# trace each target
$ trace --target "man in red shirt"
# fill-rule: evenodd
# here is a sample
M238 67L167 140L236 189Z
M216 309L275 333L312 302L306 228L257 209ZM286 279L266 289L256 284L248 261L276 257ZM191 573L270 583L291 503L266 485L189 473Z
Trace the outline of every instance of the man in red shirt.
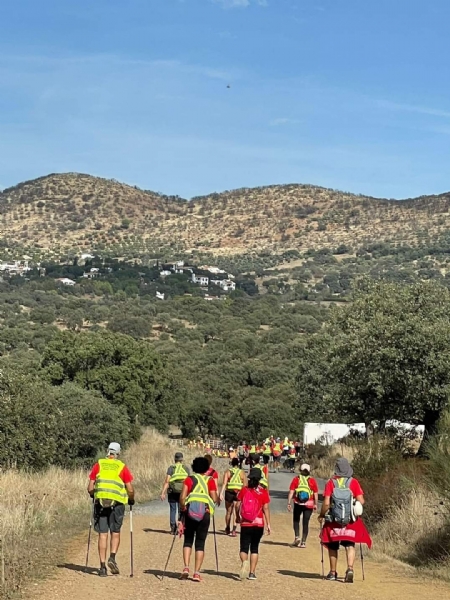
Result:
M93 467L89 476L88 492L94 501L94 530L99 534L98 543L98 549L100 561L99 575L103 577L107 576L106 563L108 532L110 532L110 556L107 564L112 574L119 574L119 569L116 560L116 556L120 543L120 533L124 518L126 502L131 506L135 503L134 496L133 477L126 465L118 459L121 449L120 444L113 442L108 447L106 459L100 459Z
M214 479L216 483L217 488L218 486L219 473L212 467L213 457L211 454L205 454L204 458L208 461L208 465L209 465L208 469L205 475Z
M209 463L206 457L196 457L192 464L193 475L186 478L180 498L180 509L183 514L178 527L179 532L184 532L183 556L184 562L184 568L180 578L185 580L189 578L192 548L195 540L195 569L192 581L201 582L200 570L204 559L205 544L212 515L214 515L215 506L219 501L216 479L206 475L209 468Z
M346 458L338 458L335 467L335 473L325 486L323 504L318 518L321 525L325 522L321 530L321 543L328 548L330 564L330 571L326 579L334 581L338 579L337 569L338 553L340 546L345 548L347 556L347 569L345 577L345 583L353 583L354 575L355 543L364 543L371 547L372 541L363 522L360 518L356 518L346 525L342 525L333 521L329 511L332 507L333 493L337 485L341 490L349 489L352 494L352 503L359 502L362 507L364 503L364 494L360 484L353 476L353 470Z
M292 508L292 499L294 503L293 520L295 539L293 545L301 548L305 548L309 530L309 522L312 515L313 511L317 509L318 501L318 486L316 480L310 476L310 465L305 463L301 465L299 476L293 478L290 486L288 498L288 511L291 512ZM300 519L302 516L302 536L300 539Z

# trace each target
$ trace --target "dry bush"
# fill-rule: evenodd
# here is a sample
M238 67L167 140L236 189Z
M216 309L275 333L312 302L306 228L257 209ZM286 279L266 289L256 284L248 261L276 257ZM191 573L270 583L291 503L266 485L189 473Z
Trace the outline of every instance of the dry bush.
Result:
M29 473L12 470L0 472L0 573L0 598L8 598L20 591L29 575L43 572L58 559L62 562L61 550L72 535L88 528L91 506L91 502L86 492L88 473L81 469L71 471L52 467L43 472ZM134 474L138 501L143 502L153 498L162 486L167 467L171 464L177 447L169 443L167 439L153 431L147 430L139 442L133 445L125 452L123 460L127 463ZM188 452L185 457L189 461L191 457ZM1 576L3 564L4 580Z

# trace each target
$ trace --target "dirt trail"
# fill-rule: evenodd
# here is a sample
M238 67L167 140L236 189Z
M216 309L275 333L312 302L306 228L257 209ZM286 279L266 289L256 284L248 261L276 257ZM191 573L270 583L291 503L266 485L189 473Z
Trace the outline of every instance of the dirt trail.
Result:
M239 568L238 551L238 540L218 534L219 562L220 572L216 575L213 536L208 536L202 584L177 580L182 566L180 539L176 541L165 579L161 584L158 578L165 564L172 539L166 532L168 518L159 516L136 516L134 520L135 578L129 579L129 545L128 522L124 525L122 544L118 557L122 575L99 579L93 567L88 574L83 572L87 537L75 539L67 557L67 563L58 566L52 579L32 585L25 594L26 600L84 600L91 598L98 600L111 600L117 598L138 600L166 598L203 600L217 598L224 600L244 597L248 600L258 600L269 595L290 598L313 598L317 600L361 600L410 600L414 597L432 598L436 600L449 600L450 586L422 580L371 560L366 560L366 581L362 582L359 561L355 567L356 580L353 585L322 581L320 574L320 547L318 543L318 524L314 523L306 551L289 547L293 537L290 516L278 514L273 516L273 534L264 538L261 550L257 581L240 582L236 577ZM96 567L98 558L94 539L90 564ZM223 518L220 513L217 517L217 526L223 527ZM339 572L344 573L345 569L341 563Z

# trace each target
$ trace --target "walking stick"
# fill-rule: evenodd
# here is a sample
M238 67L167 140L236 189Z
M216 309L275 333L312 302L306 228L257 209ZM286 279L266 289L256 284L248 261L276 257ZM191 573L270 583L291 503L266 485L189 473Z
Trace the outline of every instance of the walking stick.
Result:
M170 548L169 553L160 581L162 582L164 578L170 559L178 533L176 530L175 533L173 535L173 540Z
M132 507L130 504L130 578L133 578L134 574L134 569L133 550L133 516Z
M360 544L360 548L361 564L363 581L365 581L364 561L364 559L363 551L362 547L362 543Z
M324 548L322 540L322 535L323 525L321 525L320 537L321 553L321 563L322 577L323 581L325 579L324 562Z
M92 500L92 509L90 519L89 529L88 538L87 549L86 558L85 569L86 571L88 567L89 555L90 547L91 535L94 517L95 504L94 497Z
M219 572L219 565L218 556L217 541L216 537L215 518L213 514L212 518L213 524L213 531L215 548L216 564L216 568L218 574Z

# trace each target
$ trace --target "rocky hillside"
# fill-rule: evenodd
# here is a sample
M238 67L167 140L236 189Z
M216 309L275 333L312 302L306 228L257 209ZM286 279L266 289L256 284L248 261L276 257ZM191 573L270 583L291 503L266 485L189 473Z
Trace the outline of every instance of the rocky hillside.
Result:
M294 248L300 250L348 245L354 248L368 241L392 241L414 245L427 236L438 236L450 228L450 193L401 201L378 199L307 185L282 185L238 190L196 198L189 202L176 197L165 196L108 180L81 174L69 173L51 175L17 185L0 193L0 233L4 247L34 253L37 249L41 254L58 256L69 251L88 251L108 248L119 254L136 255L169 246L175 251L198 249L221 254L239 254L269 249L276 252Z

